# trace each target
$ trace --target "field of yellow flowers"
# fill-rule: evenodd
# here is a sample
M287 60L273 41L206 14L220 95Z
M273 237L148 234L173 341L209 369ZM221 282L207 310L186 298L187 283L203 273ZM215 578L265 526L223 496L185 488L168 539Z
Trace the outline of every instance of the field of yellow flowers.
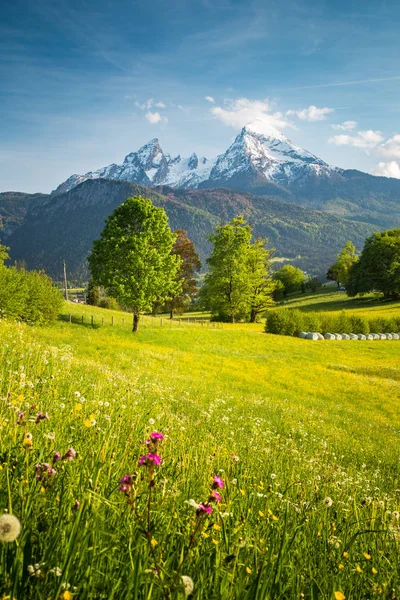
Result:
M61 321L48 329L0 322L0 598L20 600L172 600L187 597L200 600L347 599L400 599L400 474L399 470L400 402L400 343L395 341L318 343L261 333L264 325L214 327L210 325L169 323L147 318L137 337L132 334L125 314L69 305L65 311L84 316L84 325Z

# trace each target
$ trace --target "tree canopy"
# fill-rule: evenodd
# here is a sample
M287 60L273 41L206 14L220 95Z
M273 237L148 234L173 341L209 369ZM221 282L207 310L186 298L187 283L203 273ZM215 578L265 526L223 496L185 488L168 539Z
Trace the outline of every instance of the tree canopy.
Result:
M387 298L400 298L400 229L393 229L376 233L366 239L365 244L358 262L354 263L349 273L347 284L347 292L349 296L375 291L381 292Z
M290 293L300 289L305 280L305 276L302 270L292 265L286 265L273 274L273 278L281 283L281 290L283 288L283 293L285 297L289 292Z
M335 263L329 267L326 276L328 280L331 280L336 282L338 286L347 284L347 280L352 266L357 262L358 258L356 254L356 249L354 245L350 240L345 245L341 252L337 255Z
M181 289L181 283L176 280L181 261L180 256L171 253L177 236L171 232L164 209L155 207L150 200L138 196L127 199L109 216L99 239L94 241L92 250L88 259L90 271L95 283L104 287L109 295L114 298L123 306L134 313L133 332L138 330L140 313L150 311L156 302L161 303L179 293Z
M213 250L207 261L209 270L205 277L201 293L203 300L214 316L233 322L240 319L249 319L254 321L259 313L272 303L271 294L273 287L269 272L270 252L267 248L267 240L257 240L253 244L251 226L247 224L243 216L233 218L228 224L217 226L215 233L208 238L213 244Z
M181 262L177 276L177 281L181 283L181 291L170 299L168 304L172 319L174 311L178 309L182 310L190 304L192 297L196 295L198 291L195 276L201 269L201 261L196 251L194 243L188 237L187 231L181 229L174 232L177 236L172 251L173 254L179 256Z

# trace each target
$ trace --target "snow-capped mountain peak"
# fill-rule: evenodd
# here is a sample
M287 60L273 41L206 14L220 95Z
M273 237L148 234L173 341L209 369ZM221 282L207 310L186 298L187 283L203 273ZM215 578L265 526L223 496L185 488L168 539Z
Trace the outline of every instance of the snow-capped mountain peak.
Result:
M210 160L204 157L199 158L195 152L188 158L183 158L179 155L173 158L164 152L157 137L153 139L134 152L127 155L121 165L113 164L85 175L73 175L57 188L56 192L65 192L87 179L107 178L131 181L149 187L164 185L176 188L221 187L236 187L247 189L245 178L256 178L260 181L276 183L280 185L289 186L294 183L299 184L315 177L328 177L338 172L322 160L294 143L276 128L261 121L255 121L242 128L226 152Z

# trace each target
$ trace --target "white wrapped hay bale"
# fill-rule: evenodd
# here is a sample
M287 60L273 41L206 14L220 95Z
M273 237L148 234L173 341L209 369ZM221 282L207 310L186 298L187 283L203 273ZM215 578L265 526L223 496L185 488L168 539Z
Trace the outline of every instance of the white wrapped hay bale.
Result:
M343 333L345 334L340 334L342 335L342 339L345 340L350 340L350 338L349 334Z
M377 334L379 335L379 339L381 340L385 340L387 339L386 334L381 333Z
M338 340L342 340L342 335L340 334L335 334L335 339Z
M400 338L399 334L395 333L394 334L393 332L392 337L394 340L399 340Z
M324 339L327 340L335 340L336 338L336 336L334 334L330 333L325 333L324 335Z
M311 332L309 333L307 333L306 339L317 341L319 339L317 333Z
M379 334L375 333L373 334L371 335L373 335L373 339L375 340L379 340L380 338Z
M367 334L366 337L367 340L373 340L375 339L373 334Z
M358 336L357 335L352 333L352 334L349 335L350 340L358 340Z
M304 339L306 339L307 335L307 332L300 332L299 334L299 338Z
M366 340L366 336L363 334L358 334L357 336L358 340Z
M390 334L387 334L387 338L388 340L392 340L393 338L392 334L388 333Z
M312 332L315 333L317 336L319 341L320 340L324 340L324 338L322 334L318 332Z

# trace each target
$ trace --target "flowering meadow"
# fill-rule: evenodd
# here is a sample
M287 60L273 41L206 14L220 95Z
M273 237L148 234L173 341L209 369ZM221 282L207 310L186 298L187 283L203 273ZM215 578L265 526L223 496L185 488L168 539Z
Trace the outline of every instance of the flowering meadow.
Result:
M400 345L369 342L313 345L304 340L262 334L262 325L249 328L158 327L144 326L136 337L123 326L93 328L61 321L49 329L0 322L0 599L62 600L239 599L400 599L400 508L399 435ZM109 314L101 309L79 307L89 317Z

